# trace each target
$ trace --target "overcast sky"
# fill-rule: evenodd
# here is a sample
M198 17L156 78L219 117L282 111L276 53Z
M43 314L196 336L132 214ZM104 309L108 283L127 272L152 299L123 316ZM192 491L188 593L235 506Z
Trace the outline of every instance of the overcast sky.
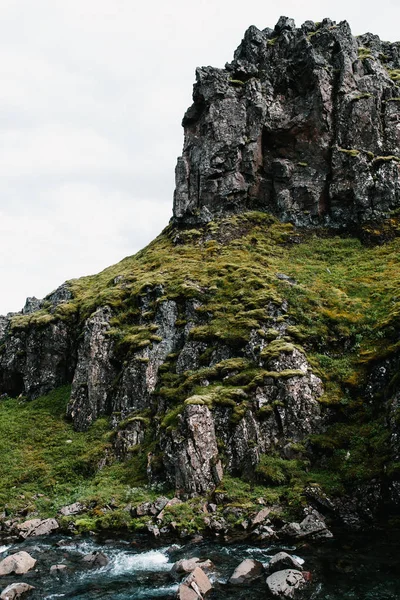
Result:
M390 41L399 40L400 0L281 1L273 4L265 0L143 0L0 0L0 314L21 309L27 296L43 297L65 280L96 272L139 250L161 231L171 217L175 162L183 144L182 115L190 103L195 66L204 65L222 66L231 59L248 26L273 27L281 14L295 18L298 26L308 19L319 21L328 16L337 21L348 19L355 35L371 31Z

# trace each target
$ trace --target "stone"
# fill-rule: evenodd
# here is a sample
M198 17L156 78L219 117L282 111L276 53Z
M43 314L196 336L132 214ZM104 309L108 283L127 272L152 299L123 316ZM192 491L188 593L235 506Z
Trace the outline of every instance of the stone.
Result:
M311 537L315 539L322 538L329 538L333 537L332 534L327 527L322 517L316 510L312 510L305 518L300 524L301 534L302 537Z
M107 556L101 552L95 552L84 556L81 561L87 566L93 568L99 568L104 567L110 562Z
M79 502L77 502L70 505L62 507L59 512L64 516L68 516L78 514L84 511L86 508L84 505Z
M213 563L209 560L201 561L201 559L197 557L194 557L189 559L182 559L176 562L173 566L170 572L171 577L175 579L183 575L188 574L194 571L198 567L204 570L211 570L213 567Z
M0 576L8 575L12 573L19 574L25 574L34 567L37 561L25 551L20 551L20 552L10 555L3 559L0 563Z
M36 537L42 535L47 535L60 527L56 519L50 518L45 520L37 519L33 519L26 521L21 524L17 525L20 537L26 539L32 537Z
M17 582L19 583L14 583L8 586L1 592L0 597L1 600L14 600L21 597L22 595L35 589L34 587L28 584L21 582Z
M263 508L265 509L260 510L254 518L253 518L251 522L253 527L264 522L268 517L272 509L268 508Z
M301 571L290 569L287 569L278 571L267 577L266 581L268 589L272 595L287 598L294 598L296 590L301 589L305 584L305 580Z
M162 521L164 517L165 513L165 508L178 505L178 504L182 504L182 500L179 500L181 499L174 497L176 498L173 498L167 502L161 511L157 516L157 520Z
M187 585L183 583L179 585L177 597L180 600L199 600L200 598L196 591L191 588Z
M267 567L268 572L271 574L277 571L288 569L293 569L299 571L303 571L301 564L293 557L287 553L282 551L274 555L270 560Z
M207 594L212 588L212 585L208 577L200 567L196 567L193 572L189 575L183 583L187 586L195 591L199 598L201 598Z
M264 571L262 563L256 560L252 559L244 559L236 568L229 580L229 584L238 585L246 584L253 581L258 578L262 575Z
M150 515L152 514L153 506L151 502L144 502L134 508L134 512L137 517L144 516Z
M151 523L150 522L147 526L147 531L151 534L156 538L160 536L160 531L159 527L156 526Z

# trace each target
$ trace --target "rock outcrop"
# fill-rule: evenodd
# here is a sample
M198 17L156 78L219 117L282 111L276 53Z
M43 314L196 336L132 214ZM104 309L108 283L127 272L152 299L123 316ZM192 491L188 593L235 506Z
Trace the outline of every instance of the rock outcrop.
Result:
M197 69L192 104L184 116L185 143L182 156L177 162L174 207L174 222L189 224L203 223L217 216L251 209L272 212L280 218L302 226L327 224L336 227L352 226L364 221L379 218L400 206L399 164L400 160L399 107L400 85L400 45L383 42L373 34L353 37L347 22L336 23L326 18L319 24L308 21L296 29L293 19L281 17L274 29L260 30L253 26L248 29L230 64L223 69L205 67Z

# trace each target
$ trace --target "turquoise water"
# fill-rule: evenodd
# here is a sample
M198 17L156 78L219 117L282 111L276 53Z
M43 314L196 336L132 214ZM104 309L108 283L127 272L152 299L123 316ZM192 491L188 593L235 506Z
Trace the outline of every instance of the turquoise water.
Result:
M312 573L313 578L302 597L317 600L400 600L400 539L396 532L378 536L343 536L328 542L305 545L299 547L271 546L260 547L241 544L224 545L213 542L157 544L150 545L148 538L135 536L128 540L97 540L93 538L74 538L48 537L17 544L0 546L0 559L18 550L26 550L38 561L34 570L22 576L9 576L0 578L0 590L17 581L23 581L37 587L28 597L32 600L73 599L80 600L114 599L112 600L175 598L178 585L169 577L169 571L176 560L194 556L211 559L215 565L215 573L211 576L214 588L207 597L211 600L249 599L249 587L239 589L228 585L227 581L236 566L245 558L254 558L264 563L279 550L285 549L304 560L304 568ZM82 556L95 551L101 551L111 560L106 567L90 570L82 566ZM251 586L251 600L268 598L264 578ZM55 564L64 564L68 566L68 573L59 575L50 575L50 567Z

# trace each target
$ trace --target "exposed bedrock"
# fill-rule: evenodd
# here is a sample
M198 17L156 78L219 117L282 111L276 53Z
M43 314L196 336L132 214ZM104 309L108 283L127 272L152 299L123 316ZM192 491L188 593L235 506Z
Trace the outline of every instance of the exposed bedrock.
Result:
M253 26L248 29L241 44L234 54L234 60L223 69L204 67L197 69L192 104L183 118L185 137L183 152L177 163L173 221L187 224L205 222L218 215L252 209L269 211L297 225L324 224L340 227L353 225L379 217L400 206L399 170L400 166L400 90L398 72L400 65L400 44L384 42L371 33L354 38L347 22L335 23L328 19L319 24L308 21L297 29L292 20L282 17L274 29L259 30Z

